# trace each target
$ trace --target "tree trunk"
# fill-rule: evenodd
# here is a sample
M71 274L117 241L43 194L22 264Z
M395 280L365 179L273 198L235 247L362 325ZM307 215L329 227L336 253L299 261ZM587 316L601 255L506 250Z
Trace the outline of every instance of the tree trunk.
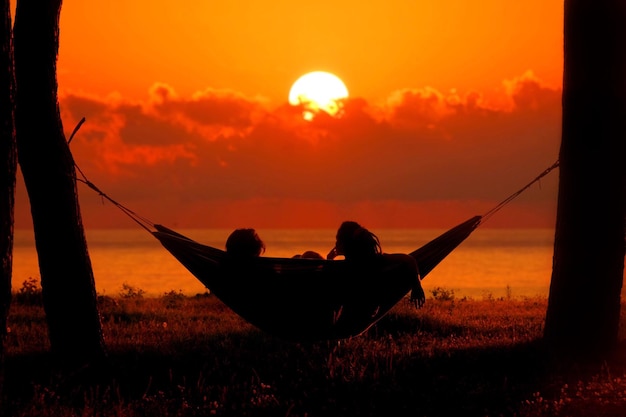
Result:
M545 328L545 339L558 353L580 355L605 355L617 344L625 252L626 140L626 2L619 0L566 0L564 4L564 63L562 140L560 152L560 178L554 251L554 261Z
M83 228L77 194L74 163L64 134L58 106L56 68L59 40L59 19L62 0L37 1L33 0L18 0L14 30L16 83L17 87L15 115L19 163L25 180L31 208L44 302L52 351L69 364L75 365L100 359L104 356L104 345L100 319L97 308L94 278Z
M0 29L0 162L0 318L0 396L2 396L4 373L5 341L7 333L7 319L11 297L12 259L13 247L14 205L17 161L13 112L14 107L13 98L14 86L13 53L11 27L10 0L2 0L1 6Z

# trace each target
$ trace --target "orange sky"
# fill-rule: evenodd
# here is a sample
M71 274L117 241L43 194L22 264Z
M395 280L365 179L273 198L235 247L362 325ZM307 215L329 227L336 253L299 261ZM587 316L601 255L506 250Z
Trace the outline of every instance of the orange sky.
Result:
M153 221L177 227L335 227L347 217L371 227L445 227L488 210L557 160L560 139L563 3L551 0L527 0L522 2L445 0L433 1L264 1L212 2L193 0L180 3L161 1L68 1L62 4L58 72L60 103L65 128L68 133L83 116L87 119L71 146L78 165L108 195ZM302 120L299 111L286 103L291 84L302 74L316 70L330 71L342 78L350 92L343 119L319 118L310 123ZM556 207L557 171L507 206L488 224L511 227L553 227ZM85 227L135 227L127 217L84 186L79 188ZM17 227L29 226L27 199L21 185L18 191Z

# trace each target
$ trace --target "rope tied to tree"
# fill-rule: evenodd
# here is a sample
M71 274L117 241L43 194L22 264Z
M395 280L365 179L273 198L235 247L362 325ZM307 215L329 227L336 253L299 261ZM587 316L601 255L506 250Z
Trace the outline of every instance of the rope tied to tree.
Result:
M553 170L559 166L559 160L558 160L543 171L536 177L527 184L503 200L494 207L482 215L481 223L487 220L503 207L507 204L513 200L534 184L539 181Z
M88 179L75 161L73 161L76 171L80 174L81 178L75 175L75 180L83 183L93 190L103 198L109 201L127 215L144 229L151 233L155 230L154 223L118 202L99 189L95 184ZM68 140L68 147L73 138L86 119L83 117L74 129Z

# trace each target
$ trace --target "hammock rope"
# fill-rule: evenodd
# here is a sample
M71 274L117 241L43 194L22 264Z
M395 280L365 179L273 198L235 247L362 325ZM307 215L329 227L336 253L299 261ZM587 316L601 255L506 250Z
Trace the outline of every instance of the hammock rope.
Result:
M527 184L503 200L494 207L482 215L482 222L487 220L503 207L507 204L513 200L534 184L539 181L553 170L559 166L559 160L558 160L543 171L536 177Z
M77 172L79 172L82 178L75 177L76 181L83 183L93 190L103 198L109 201L134 221L141 227L150 233L151 233L156 229L155 224L148 219L144 217L130 209L113 199L101 190L93 183L86 178L84 174L76 164L75 164Z
M92 182L88 180L86 176L75 161L73 160L76 172L80 173L80 177L75 175L74 179L79 182L82 182L98 194L103 198L109 201L134 221L141 227L150 233L152 233L155 228L155 224L148 219L142 216L123 205L112 198L105 193ZM78 123L72 132L68 140L68 146L69 146L73 138L86 119L83 117Z

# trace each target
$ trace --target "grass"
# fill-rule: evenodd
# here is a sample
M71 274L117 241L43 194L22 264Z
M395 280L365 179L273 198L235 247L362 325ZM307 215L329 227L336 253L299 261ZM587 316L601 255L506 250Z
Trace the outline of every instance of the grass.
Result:
M172 291L157 298L144 298L139 290L125 288L119 297L99 297L100 308L109 361L105 371L86 370L75 375L59 374L49 354L45 316L36 297L16 297L10 311L3 408L11 416L438 416L626 416L626 353L621 348L613 358L599 363L564 365L548 359L541 342L546 305L545 299L458 299L444 288L419 311L402 302L363 336L337 342L289 343L261 332L239 318L212 295L189 297Z

